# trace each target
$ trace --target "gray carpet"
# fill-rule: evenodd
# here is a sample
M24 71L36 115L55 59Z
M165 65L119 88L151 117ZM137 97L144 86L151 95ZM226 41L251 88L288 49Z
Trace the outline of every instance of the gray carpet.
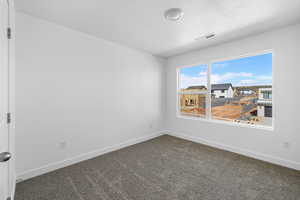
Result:
M236 154L220 150L169 136L161 136L161 137L123 149L52 172L17 184L16 195L16 200L300 200L300 172L253 159Z

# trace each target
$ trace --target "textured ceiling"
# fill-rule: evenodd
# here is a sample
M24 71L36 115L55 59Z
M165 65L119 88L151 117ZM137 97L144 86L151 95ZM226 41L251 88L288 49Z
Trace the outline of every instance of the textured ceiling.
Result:
M124 0L42 0L15 0L17 10L38 17L108 40L117 42L127 46L135 48L149 52L153 54L166 57L205 47L216 44L283 26L300 22L300 0ZM184 12L184 16L182 20L177 22L168 21L164 19L163 14L165 10L174 7L182 8ZM209 33L216 33L216 38L206 39L203 36Z

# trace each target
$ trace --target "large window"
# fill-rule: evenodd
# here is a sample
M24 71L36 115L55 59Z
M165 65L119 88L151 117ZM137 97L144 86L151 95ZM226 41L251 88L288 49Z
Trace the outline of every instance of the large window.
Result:
M272 112L273 108L272 97L272 53L268 53L259 55L215 62L205 65L198 65L190 67L179 68L178 73L178 113L182 116L196 117L242 124L247 124L261 126L272 126Z

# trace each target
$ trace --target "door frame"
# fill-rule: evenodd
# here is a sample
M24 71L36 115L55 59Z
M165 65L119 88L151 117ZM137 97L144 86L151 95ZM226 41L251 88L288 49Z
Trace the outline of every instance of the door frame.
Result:
M8 16L9 14L8 21L9 19L8 25L11 30L11 37L8 41L8 65L9 69L8 76L8 111L10 114L11 119L8 128L9 138L8 145L8 149L12 156L8 164L9 182L9 187L8 185L9 192L9 196L13 200L14 198L16 183L16 179L15 162L16 158L15 147L15 13L14 0L7 0L8 4Z

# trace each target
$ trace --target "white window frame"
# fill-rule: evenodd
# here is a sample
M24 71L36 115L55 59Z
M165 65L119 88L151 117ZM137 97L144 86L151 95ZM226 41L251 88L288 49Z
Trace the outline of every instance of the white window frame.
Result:
M196 63L188 65L176 67L176 75L177 79L176 90L176 117L178 118L190 120L196 120L221 124L234 126L251 128L262 129L270 131L274 131L275 123L275 91L275 87L274 74L275 70L274 55L274 51L272 49L268 50L259 51L255 53L245 54L239 56L235 56L224 58L211 60L207 62ZM211 83L210 81L212 64L214 63L238 59L262 55L264 54L272 54L272 126L261 125L253 124L255 125L243 123L232 122L221 120L217 120L212 118L211 109ZM199 66L202 65L207 65L207 92L180 92L180 69L185 68ZM203 117L196 117L192 116L182 115L180 111L180 107L179 96L181 94L206 94L206 115Z

